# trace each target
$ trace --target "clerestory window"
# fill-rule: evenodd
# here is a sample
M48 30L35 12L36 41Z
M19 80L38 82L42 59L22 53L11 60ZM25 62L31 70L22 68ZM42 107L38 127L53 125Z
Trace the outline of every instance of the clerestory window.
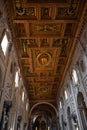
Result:
M77 84L78 82L78 78L77 73L75 69L73 69L72 74L72 79L74 84Z
M6 54L6 53L8 45L8 39L6 33L5 34L2 40L1 45L2 50L4 54L5 56Z
M15 75L15 87L18 87L18 83L19 79L18 70Z

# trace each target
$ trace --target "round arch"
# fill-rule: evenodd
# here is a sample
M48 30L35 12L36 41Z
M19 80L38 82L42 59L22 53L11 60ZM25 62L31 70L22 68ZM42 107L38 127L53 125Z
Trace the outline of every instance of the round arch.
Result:
M30 117L32 112L35 107L37 107L37 106L42 104L43 106L43 104L48 105L53 108L55 112L57 117L58 117L58 113L56 107L55 109L55 105L54 107L51 103L45 102L39 102L41 103L36 103L30 110L29 115L29 119Z

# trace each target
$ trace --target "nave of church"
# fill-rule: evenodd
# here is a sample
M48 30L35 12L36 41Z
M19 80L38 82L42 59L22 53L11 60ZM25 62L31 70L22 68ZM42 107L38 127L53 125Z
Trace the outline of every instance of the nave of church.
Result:
M87 0L24 0L0 0L0 130L87 130Z

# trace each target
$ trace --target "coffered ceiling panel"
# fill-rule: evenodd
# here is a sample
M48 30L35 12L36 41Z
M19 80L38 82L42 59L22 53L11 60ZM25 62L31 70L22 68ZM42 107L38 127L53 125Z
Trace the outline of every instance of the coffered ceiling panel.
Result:
M81 21L81 17L86 0L33 0L12 0L13 8L13 16L12 16L14 32L15 32L16 46L18 54L21 69L23 77L25 82L25 86L29 96L30 102L32 104L42 101L46 101L50 102L54 104L59 93L61 88L61 84L63 81L65 74L70 58L74 46L74 42L80 21Z
M54 35L58 36L57 35L61 36L63 28L63 25L62 24L54 23L49 23L45 22L47 23L44 23L36 24L37 23L33 24L35 23L30 24L30 34L31 36L35 36L39 35L40 37L40 35L48 37L49 36L54 36L52 35L56 36Z
M42 48L44 49L40 48L41 49L32 49L32 52L34 64L34 70L35 72L42 71L47 71L48 70L49 71L57 69L55 68L57 64L56 61L57 63L56 58L58 61L58 59L60 52L60 48L58 49L46 49Z
M29 3L57 3L62 2L66 2L68 0L25 0Z

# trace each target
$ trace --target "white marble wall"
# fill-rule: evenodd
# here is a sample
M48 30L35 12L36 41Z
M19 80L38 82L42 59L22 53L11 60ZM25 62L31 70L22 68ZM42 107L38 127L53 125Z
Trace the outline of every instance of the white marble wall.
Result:
M87 4L86 7L83 18L82 22L80 26L81 26L79 30L78 37L76 43L75 51L74 52L73 56L71 60L70 66L67 68L69 68L66 75L63 86L61 90L60 97L60 100L58 100L64 103L62 103L62 107L61 109L59 104L58 106L60 107L58 107L59 113L59 118L61 129L62 130L63 130L63 128L61 116L63 115L64 120L67 124L64 129L65 130L72 130L69 127L67 116L67 110L69 106L71 114L75 113L77 115L78 123L78 129L77 129L73 123L73 119L71 122L72 122L72 129L74 130L84 130L82 126L82 124L79 113L78 109L77 98L78 93L81 92L83 94L85 105L86 103L86 108L87 106ZM72 76L72 70L75 69L77 73L78 79L78 84L74 84L71 78ZM66 90L68 95L68 99L66 100L64 96L64 90ZM61 99L61 98L63 98L63 102ZM67 86L68 83L68 88Z
M20 114L22 117L21 126L21 130L24 129L24 124L27 123L28 125L28 111L30 110L26 110L26 103L29 103L28 96L27 98L27 93L23 82L21 72L19 75L20 81L19 79L19 84L17 88L15 86L15 74L18 68L19 70L20 68L18 62L18 60L15 49L13 41L10 30L7 24L5 17L4 10L3 1L0 1L0 11L2 14L0 17L0 40L2 40L3 36L4 28L7 31L8 35L8 40L9 44L6 56L5 57L1 48L1 45L0 48L0 119L1 121L3 107L4 101L10 101L12 102L12 106L10 110L9 117L8 128L11 130L12 127L12 130L15 130L17 126L17 118ZM25 96L24 101L22 101L22 93L24 90Z

